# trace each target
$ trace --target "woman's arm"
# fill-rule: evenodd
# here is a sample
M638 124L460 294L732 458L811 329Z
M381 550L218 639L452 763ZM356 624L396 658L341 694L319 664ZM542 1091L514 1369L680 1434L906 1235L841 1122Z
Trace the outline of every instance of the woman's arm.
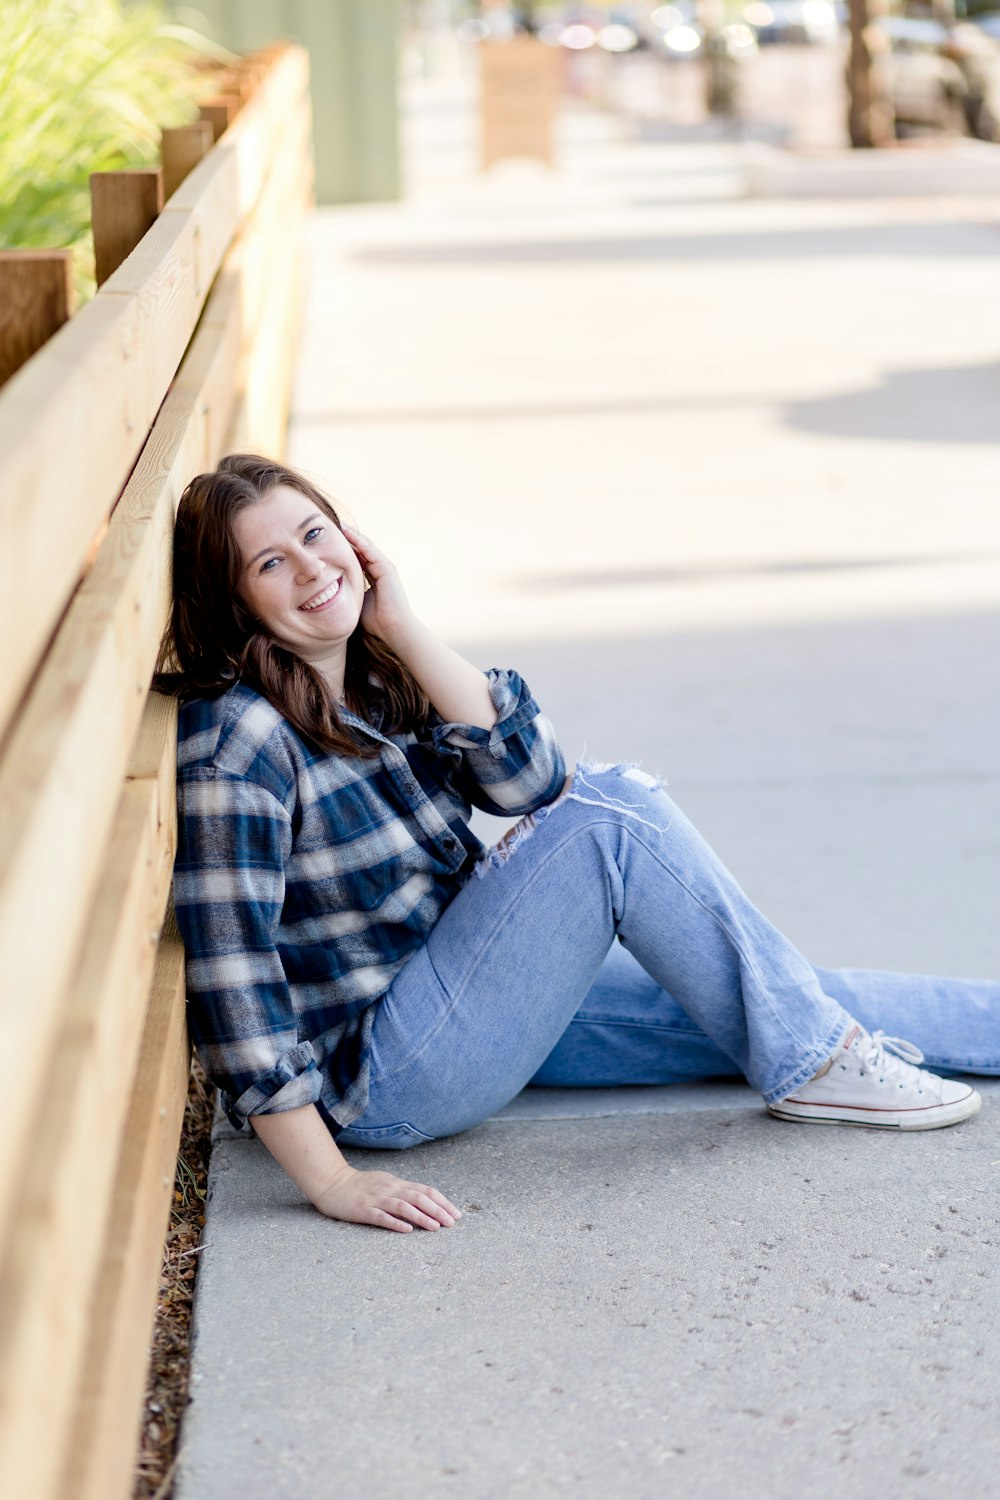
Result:
M382 551L366 537L345 525L344 531L355 550L371 585L365 599L361 617L364 629L384 640L402 660L443 720L491 730L497 722L497 715L484 674L432 634L417 618L409 604L394 566Z
M429 1230L452 1226L462 1213L438 1191L426 1185L413 1183L381 1171L359 1171L351 1167L341 1154L314 1104L292 1110L251 1116L250 1123L271 1154L316 1208L327 1217L351 1222L370 1224L406 1233L417 1227Z

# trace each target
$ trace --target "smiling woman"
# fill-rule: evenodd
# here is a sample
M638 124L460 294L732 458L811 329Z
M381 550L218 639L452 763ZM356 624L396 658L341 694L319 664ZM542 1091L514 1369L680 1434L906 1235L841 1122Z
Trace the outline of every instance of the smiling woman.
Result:
M280 485L262 501L239 512L234 521L234 535L242 557L247 559L241 577L239 594L249 611L277 642L317 668L331 685L338 700L343 698L347 643L359 623L366 582L357 556L346 536L332 518L315 509L307 495L289 485Z
M160 683L180 695L175 909L186 947L191 1032L234 1126L251 1127L322 1214L404 1232L453 1226L460 1213L440 1190L383 1171L355 1171L338 1146L401 1149L471 1128L531 1083L572 1086L661 1083L743 1073L779 1119L909 1130L951 1125L976 1113L981 1101L972 1086L921 1069L922 1052L875 1026L906 1032L945 1069L1000 1073L1000 983L815 968L754 907L653 777L633 766L580 766L570 778L552 728L516 671L479 671L432 635L413 613L392 562L371 540L341 523L332 504L305 478L265 459L236 454L191 482L181 499L175 541L175 599ZM486 851L470 827L471 807L522 819L495 851Z

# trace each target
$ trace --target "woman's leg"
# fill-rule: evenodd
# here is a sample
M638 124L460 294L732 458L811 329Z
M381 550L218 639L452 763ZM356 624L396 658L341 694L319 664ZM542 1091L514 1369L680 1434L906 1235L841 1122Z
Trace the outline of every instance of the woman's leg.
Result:
M611 947L594 982L561 1037L530 1081L531 1085L554 1087L605 1087L671 1084L721 1076L743 1077L733 1061L702 1030L678 1002L655 981L617 940Z
M937 1072L966 1072L990 1075L1000 1075L1000 982L910 974L876 970L815 968L822 987L871 1032L878 1028L888 1035L906 1038L923 1052L926 1063Z
M578 1011L531 1081L533 1085L559 1087L667 1084L720 1076L741 1076L733 1063L619 943L615 943ZM869 1031L906 1038L923 1051L926 1063L937 1072L1000 1075L1000 983L872 970L814 968L821 987Z
M646 971L770 1102L791 1093L820 1069L848 1028L851 1016L821 988L815 973L792 945L760 915L691 825L651 778L626 767L576 774L571 794L525 823L503 852L495 852L439 919L426 944L400 972L376 1014L372 1045L370 1106L344 1140L376 1144L363 1133L400 1122L431 1138L468 1128L499 1108L535 1076L576 1014L598 975L616 933Z

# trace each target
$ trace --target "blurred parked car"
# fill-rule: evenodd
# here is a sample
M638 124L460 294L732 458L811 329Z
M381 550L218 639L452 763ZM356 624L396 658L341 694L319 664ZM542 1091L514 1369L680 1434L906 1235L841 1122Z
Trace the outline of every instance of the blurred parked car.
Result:
M707 49L735 61L751 56L757 52L757 40L752 28L743 22L729 22L719 31L713 47L709 48L704 30L694 0L675 0L675 3L658 6L652 11L650 19L655 39L653 44L663 57L673 61L705 56Z
M785 44L827 44L836 40L840 24L836 7L831 0L751 0L742 11L743 21L752 27L760 45Z
M983 140L1000 141L1000 11L967 17L951 29L950 46L951 52L962 71L965 82L963 104L969 133Z
M927 16L881 16L871 24L885 40L890 52L893 103L898 129L920 127L997 140L1000 117L1000 41L979 23L983 18L948 25Z
M964 76L958 64L946 51L950 33L942 23L929 17L891 15L876 17L871 26L890 53L892 99L897 126L903 131L912 126L961 134L965 128L965 116L961 101L965 90Z

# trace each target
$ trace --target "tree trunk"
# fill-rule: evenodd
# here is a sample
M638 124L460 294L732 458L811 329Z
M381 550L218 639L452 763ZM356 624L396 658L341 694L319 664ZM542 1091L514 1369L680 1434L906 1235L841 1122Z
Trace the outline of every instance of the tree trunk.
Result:
M891 56L887 38L870 24L881 11L879 0L850 0L850 49L848 65L848 89L849 97L848 126L851 145L856 148L874 148L891 144L895 138L895 123L891 84Z
M703 37L703 54L705 66L706 106L709 114L730 116L736 113L736 82L734 60L729 56L723 31L725 16L724 0L698 0L696 12Z

